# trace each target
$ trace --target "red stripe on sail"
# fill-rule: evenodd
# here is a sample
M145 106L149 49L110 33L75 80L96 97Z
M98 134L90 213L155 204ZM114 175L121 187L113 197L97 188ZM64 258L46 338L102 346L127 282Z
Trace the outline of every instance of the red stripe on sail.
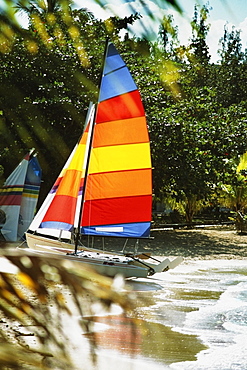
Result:
M42 221L43 222L61 222L69 224L74 225L74 217L76 206L77 200L78 199L73 197L61 195L57 195L53 200Z
M129 197L121 198L105 199L92 201L84 203L82 226L87 226L117 224L127 223L150 222L151 220L152 198L151 194L145 196Z
M107 100L99 103L96 118L96 123L99 123L124 119L135 117L140 117L145 115L145 114L139 91L137 90L130 93L124 94Z
M12 205L20 205L21 203L22 197L22 193L20 194L16 195L5 195L0 197L0 202L1 206Z

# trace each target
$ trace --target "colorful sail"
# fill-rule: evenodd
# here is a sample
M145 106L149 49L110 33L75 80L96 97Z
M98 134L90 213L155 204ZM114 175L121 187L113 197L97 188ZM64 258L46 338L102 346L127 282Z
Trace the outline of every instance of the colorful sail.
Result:
M10 175L5 182L3 187L0 190L0 226L1 236L7 241L14 242L21 239L31 222L33 218L37 203L39 193L41 178L41 170L37 158L32 156L32 149L23 159L20 163Z
M19 216L18 231L18 239L22 238L24 234L27 230L30 224L33 219L36 209L40 189L42 172L40 165L36 156L31 156L29 159L26 175L23 191Z
M139 92L126 65L112 43L108 43L96 115L92 147L90 157L90 161L81 227L82 234L130 237L149 237L151 217L152 197L151 162L149 138L144 109Z
M56 237L61 237L65 239L70 239L70 234L79 224L79 215L82 202L81 195L84 181L85 169L87 160L88 146L88 131L91 126L94 115L94 105L90 104L86 121L88 124L79 142L75 147L48 195L29 228L30 231L38 231Z
M129 237L148 237L150 232L152 197L151 162L149 138L144 109L139 92L128 69L112 43L108 43L96 113L91 110L87 123L86 129L80 141L74 150L53 187L44 204L31 225L29 230L34 231L38 228L46 229L61 230L72 232L80 225L81 234L91 235Z

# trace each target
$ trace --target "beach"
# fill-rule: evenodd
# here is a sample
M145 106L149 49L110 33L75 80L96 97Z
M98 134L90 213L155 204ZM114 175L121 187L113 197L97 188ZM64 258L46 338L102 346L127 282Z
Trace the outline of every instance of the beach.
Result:
M95 365L90 361L87 337L77 328L78 314L62 319L71 345L70 351L74 361L74 369L100 370L119 369L130 370L147 369L152 366L152 370L167 369L201 369L224 370L247 368L246 358L245 354L247 350L244 337L247 323L247 235L238 234L232 225L193 229L157 230L152 232L153 240L141 244L140 250L150 252L158 258L164 256L173 258L180 255L184 257L184 262L173 270L155 275L147 279L129 280L126 283L135 296L135 309L126 316L116 306L109 312L105 312L99 308L95 311L95 333L98 346L96 353L97 361ZM110 243L107 247L111 249Z

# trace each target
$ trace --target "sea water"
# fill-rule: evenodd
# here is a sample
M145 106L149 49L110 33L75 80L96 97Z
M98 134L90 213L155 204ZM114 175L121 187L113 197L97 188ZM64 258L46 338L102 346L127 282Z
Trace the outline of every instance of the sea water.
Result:
M247 328L247 260L196 260L186 261L175 269L166 273L161 273L162 277L154 281L157 285L157 290L152 293L153 299L153 304L138 309L146 316L148 321L155 322L170 327L176 335L177 347L170 348L174 355L172 359L167 355L162 358L155 358L158 362L162 361L165 369L183 370L188 369L201 370L199 369L230 370L237 369L242 370L247 369L247 342L246 338ZM191 342L184 335L195 336L204 348L199 349L198 353L193 353ZM159 343L165 347L168 343ZM185 345L180 345L181 340Z
M201 292L205 292L205 296L191 302L185 300L184 304L193 306L197 310L187 313L184 323L176 328L182 332L196 334L199 338L208 348L198 354L196 361L177 364L171 367L174 369L217 369L221 370L240 369L247 369L247 343L246 339L247 325L247 261L231 260L220 260L216 261L193 262L196 268L191 276L191 282L188 287L189 290L195 289L199 293L197 299ZM220 293L218 297L213 295L210 298L210 292Z

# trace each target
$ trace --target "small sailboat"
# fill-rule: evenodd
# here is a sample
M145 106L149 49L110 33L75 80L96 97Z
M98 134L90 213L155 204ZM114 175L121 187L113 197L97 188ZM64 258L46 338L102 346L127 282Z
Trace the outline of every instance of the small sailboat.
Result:
M38 199L40 187L42 171L37 158L35 154L33 154L34 150L33 148L23 159L6 180L2 188L0 188L0 225L1 239L10 242L15 242L21 240L33 219Z
M89 107L84 133L72 152L54 185L26 233L27 246L33 251L49 254L58 254L66 258L89 265L104 275L114 276L119 273L126 277L144 277L173 268L183 260L179 257L172 261L166 258L163 262L148 259L148 255L140 253L136 250L132 253L125 253L126 246L119 252L106 252L100 248L85 243L86 239L91 242L100 237L103 241L107 238L115 238L123 240L149 238L152 212L152 175L150 145L144 109L138 89L126 65L114 46L111 42L107 42L104 63L97 104Z

